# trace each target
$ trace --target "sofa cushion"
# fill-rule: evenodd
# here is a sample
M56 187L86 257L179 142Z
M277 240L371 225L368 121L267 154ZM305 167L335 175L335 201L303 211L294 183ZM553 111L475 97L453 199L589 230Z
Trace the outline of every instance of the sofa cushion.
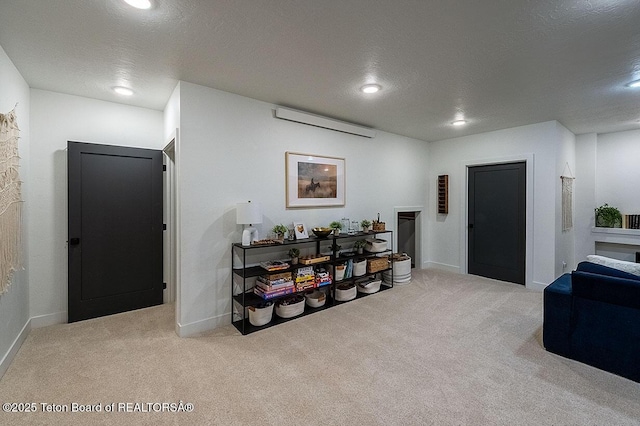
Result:
M612 304L636 309L640 309L640 280L621 278L581 271L573 271L571 274L571 281L573 296L577 298L584 298Z
M611 267L589 261L585 261L579 263L576 269L578 271L586 272L620 278L623 278L636 280L640 280L640 276L636 275Z
M640 277L640 263L629 262L597 255L588 255L587 260L592 263L606 266L633 274Z

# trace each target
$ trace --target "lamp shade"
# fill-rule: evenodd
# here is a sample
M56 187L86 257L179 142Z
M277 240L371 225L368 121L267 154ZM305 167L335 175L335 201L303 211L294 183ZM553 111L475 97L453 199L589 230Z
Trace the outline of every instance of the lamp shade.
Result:
M261 224L263 219L260 203L254 203L248 202L246 203L237 203L237 224Z

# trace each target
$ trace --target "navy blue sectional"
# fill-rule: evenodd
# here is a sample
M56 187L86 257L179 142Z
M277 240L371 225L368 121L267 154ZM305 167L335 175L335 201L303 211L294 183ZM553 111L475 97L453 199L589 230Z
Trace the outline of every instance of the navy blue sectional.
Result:
M619 270L588 262L581 262L575 271L563 275L544 289L543 343L546 350L568 358L576 360L635 381L640 383L640 277Z

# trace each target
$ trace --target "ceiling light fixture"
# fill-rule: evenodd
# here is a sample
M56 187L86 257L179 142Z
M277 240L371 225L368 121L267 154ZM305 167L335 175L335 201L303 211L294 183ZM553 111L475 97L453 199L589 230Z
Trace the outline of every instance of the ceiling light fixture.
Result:
M130 89L125 87L117 86L119 87L114 87L113 90L115 92L118 94L125 96L132 96L134 92Z
M462 120L457 120L452 122L451 124L455 126L461 126L466 124L467 122L466 120L460 119Z
M626 86L630 88L640 88L640 79L638 80L637 80L627 83Z
M361 91L364 93L370 94L378 92L380 89L381 91L381 86L377 84L368 84L361 87Z
M140 9L150 9L152 5L151 0L124 0L125 2L135 8Z

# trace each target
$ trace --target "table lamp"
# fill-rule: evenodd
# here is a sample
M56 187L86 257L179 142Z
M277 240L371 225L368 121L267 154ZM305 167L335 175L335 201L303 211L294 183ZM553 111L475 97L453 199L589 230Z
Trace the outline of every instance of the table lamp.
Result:
M258 230L251 225L256 224L262 224L262 213L260 203L252 203L250 201L246 203L237 203L237 224L242 225L250 225L244 228L242 236L242 245L247 246L251 245L251 242L258 240Z

